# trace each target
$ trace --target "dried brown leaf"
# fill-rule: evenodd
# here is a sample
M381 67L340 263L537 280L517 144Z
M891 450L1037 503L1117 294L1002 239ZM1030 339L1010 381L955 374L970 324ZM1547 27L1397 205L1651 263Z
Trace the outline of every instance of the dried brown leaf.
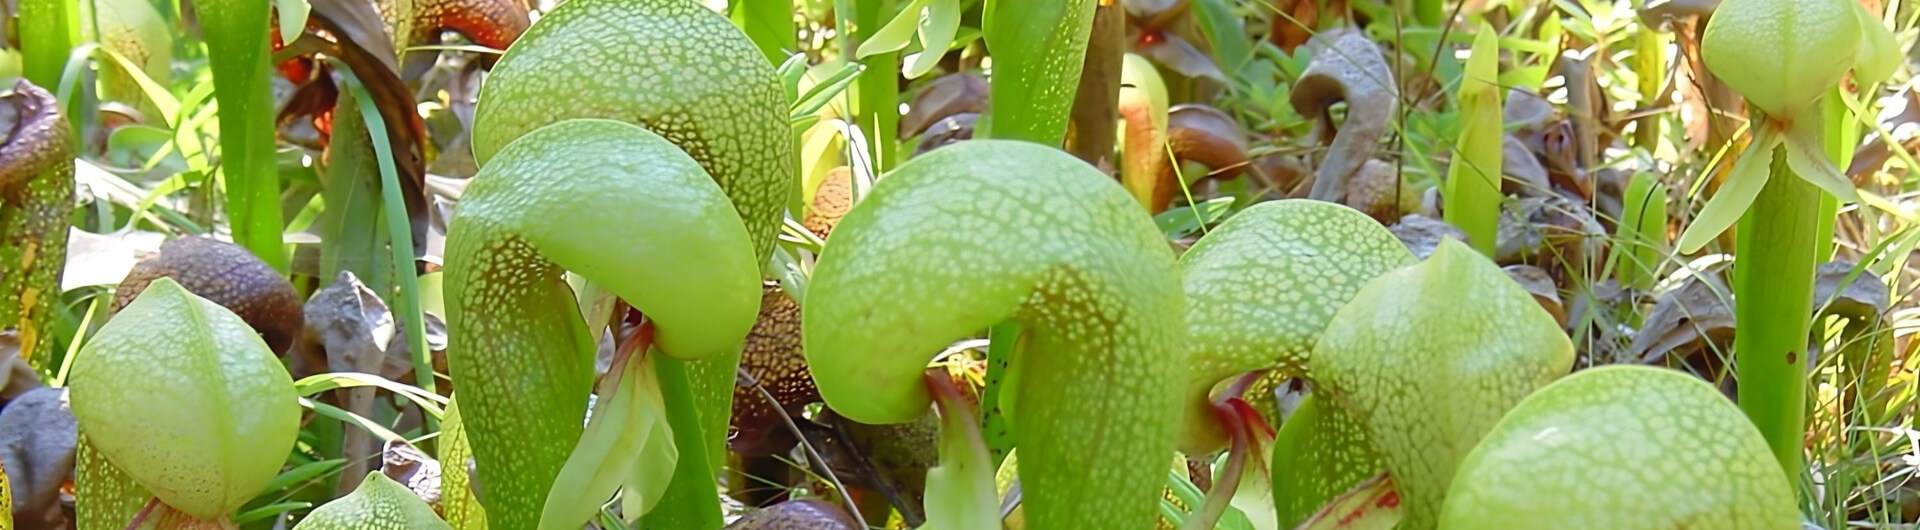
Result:
M1718 278L1696 276L1681 287L1665 293L1659 297L1654 307L1644 318L1644 324L1634 338L1628 352L1633 357L1625 362L1654 363L1667 358L1685 358L1704 351L1726 348L1731 345L1735 328L1733 308L1722 294L1731 292Z
M922 134L940 120L959 114L969 113L978 114L986 111L989 104L989 87L984 77L970 72L960 72L942 76L929 82L913 100L907 113L901 117L899 125L900 138L905 139Z
M161 245L159 253L137 263L117 287L110 312L117 312L135 299L151 281L163 277L171 278L190 292L214 302L234 312L257 331L276 354L285 354L298 336L303 322L302 307L292 285L277 271L244 248L234 244L205 237L192 236L179 238Z
M1421 214L1407 214L1401 218L1399 222L1389 227L1389 231L1402 241L1417 258L1424 259L1431 255L1445 238L1452 238L1465 241L1466 236L1463 231L1443 221Z
M1308 198L1332 202L1341 201L1347 179L1372 157L1379 141L1389 129L1398 105L1398 86L1377 45L1358 30L1343 29L1324 32L1310 40L1306 46L1313 54L1313 60L1302 75L1290 97L1291 104L1302 116L1315 121L1315 138L1326 138L1329 134L1333 138L1326 157L1316 170L1314 187ZM1346 121L1336 127L1329 109L1334 103L1347 102Z
M1823 313L1837 315L1856 320L1877 321L1888 311L1890 303L1890 291L1885 281L1870 270L1864 270L1843 288L1842 283L1857 265L1843 260L1821 264L1816 270L1814 300L1816 304L1830 302L1822 309Z
M802 499L785 502L749 513L727 526L726 530L857 530L858 526L844 510L836 505L815 499Z
M1563 328L1568 324L1568 316L1560 296L1558 287L1546 271L1532 265L1509 265L1502 269L1530 294L1540 306L1554 317Z
M65 389L41 388L24 394L0 411L0 464L12 489L13 522L21 529L48 528L65 528L67 523L61 500L61 490L74 473L77 438L77 423L66 402Z

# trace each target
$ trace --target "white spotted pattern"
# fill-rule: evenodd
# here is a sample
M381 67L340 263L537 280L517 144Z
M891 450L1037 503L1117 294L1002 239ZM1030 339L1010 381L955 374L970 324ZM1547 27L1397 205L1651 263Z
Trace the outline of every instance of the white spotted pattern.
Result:
M1686 373L1645 366L1609 366L1586 370L1557 381L1525 399L1503 418L1463 462L1449 489L1439 528L1464 530L1499 527L1581 530L1659 530L1681 528L1695 530L1800 529L1795 493L1761 435L1738 408L1709 385Z
M1198 455L1222 449L1228 439L1209 410L1208 392L1222 380L1247 372L1272 369L1281 377L1305 376L1309 352L1336 311L1373 277L1417 261L1401 242L1377 222L1357 210L1339 204L1307 200L1286 200L1260 203L1236 214L1181 255L1179 264L1188 304L1186 312L1192 367L1186 390L1186 425L1182 434L1182 451Z
M1021 141L973 140L937 150L907 162L883 178L868 197L853 208L828 239L802 308L805 352L823 397L842 416L866 423L899 423L919 418L929 406L921 375L931 357L951 341L1010 318L1022 322L1030 335L1013 361L1022 374L1012 392L1020 404L1012 420L1019 437L1027 520L1036 528L1151 528L1178 422L1178 375L1184 368L1182 296L1175 280L1172 252L1143 210L1113 180L1059 150Z
M1553 318L1500 268L1456 239L1445 239L1434 254L1421 264L1392 271L1369 282L1329 323L1309 364L1323 391L1362 424L1400 490L1406 513L1402 528L1431 529L1456 465L1506 411L1534 390L1569 372L1573 358L1572 344Z

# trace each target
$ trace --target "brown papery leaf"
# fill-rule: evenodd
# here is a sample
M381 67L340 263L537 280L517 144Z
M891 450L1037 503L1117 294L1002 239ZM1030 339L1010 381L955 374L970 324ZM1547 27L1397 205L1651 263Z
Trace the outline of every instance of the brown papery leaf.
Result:
M383 451L381 472L389 478L405 486L439 512L442 495L442 467L440 462L404 440L393 440L387 442Z
M857 530L858 526L848 514L838 506L816 499L802 499L785 502L749 513L727 526L726 530Z
M299 334L303 321L301 305L292 285L277 271L246 249L235 244L205 237L191 236L173 240L162 245L158 254L136 264L117 288L109 311L115 313L133 301L153 280L163 277L171 278L188 291L233 311L262 336L268 346L277 354L285 354Z
M1820 312L1857 320L1876 321L1889 310L1890 291L1886 282L1870 270L1864 270L1850 282L1843 284L1857 264L1843 261L1835 261L1820 265L1816 270L1814 304L1827 303Z
M1196 162L1214 170L1206 178L1231 179L1245 172L1250 165L1248 157L1248 140L1245 130L1231 117L1214 107L1197 104L1180 104L1169 109L1168 122L1169 145L1177 160Z
M1722 350L1731 345L1735 329L1734 312L1726 297L1732 293L1718 278L1695 276L1683 285L1660 296L1654 307L1644 318L1644 323L1630 346L1628 362L1655 363L1668 358L1685 358L1704 351Z
M1348 29L1323 32L1308 42L1307 47L1313 55L1312 61L1302 75L1290 97L1291 104L1302 116L1315 121L1315 138L1333 137L1326 157L1316 169L1314 186L1308 198L1338 203L1344 194L1347 179L1372 157L1379 141L1390 127L1399 102L1397 84L1378 47L1360 31ZM1346 121L1336 126L1329 110L1332 105L1343 101L1347 103Z
M1558 287L1545 271L1532 265L1509 265L1502 269L1531 295L1538 304L1556 319L1563 329L1568 323L1567 312L1562 303Z
M74 471L78 432L75 418L67 405L65 389L41 388L24 394L0 411L0 464L12 489L13 522L21 529L64 528L67 523L61 501L61 489L68 481Z
M1465 233L1452 225L1422 214L1406 214L1395 224L1388 227L1391 232L1406 245L1417 258L1424 259L1431 255L1446 237L1466 241Z
M970 72L960 72L942 76L927 83L910 104L908 112L899 120L899 135L902 140L921 134L943 118L966 113L982 113L987 110L989 101L989 87L984 77Z

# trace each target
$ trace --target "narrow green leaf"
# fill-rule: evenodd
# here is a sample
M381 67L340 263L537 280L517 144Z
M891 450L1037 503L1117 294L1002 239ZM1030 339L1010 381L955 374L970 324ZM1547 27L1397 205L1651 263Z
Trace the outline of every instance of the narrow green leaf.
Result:
M414 272L411 224L399 221L408 218L395 163L384 120L366 88L346 69L340 69L346 80L345 85L359 107L379 164L384 214L389 232L388 237L393 277L397 279L400 292L399 303L389 303L393 310L405 323L412 355L416 385L428 393L435 393L435 381L426 340L426 334L417 276ZM425 424L429 432L438 428L434 419L429 418Z
M311 8L308 0L273 0L278 16L280 34L284 42L289 43L297 39L304 31Z
M303 397L299 399L299 404L314 411L318 415L328 417L358 426L366 430L384 442L403 441L407 439L374 421L337 407Z
M444 415L443 407L450 401L446 398L413 386L392 381L376 375L356 372L337 372L318 374L307 377L295 382L296 392L303 396L311 396L334 389L367 386L371 386L384 389L406 398L422 408L430 415L437 418Z
M1680 237L1677 249L1684 254L1693 253L1738 221L1771 176L1769 168L1775 147L1781 144L1783 139L1768 128L1761 128L1751 144L1742 152L1720 188Z
M576 528L591 519L633 473L633 467L650 439L658 430L654 424L664 422L664 406L653 364L643 357L627 357L600 383L596 402L585 430L553 483L545 501L539 528L555 530ZM666 469L671 471L673 464L668 462Z
M1797 120L1786 133L1784 138L1786 163L1803 179L1843 202L1858 202L1860 197L1852 182L1841 172L1827 156L1824 142L1821 137L1823 124L1816 120ZM1811 113L1817 116L1820 105L1808 107L1816 111Z
M900 51L910 43L920 22L924 9L931 0L914 0L896 14L886 25L860 43L855 54L855 59L865 59L873 55Z
M958 0L933 0L929 5L925 16L921 18L918 27L918 35L923 49L908 65L905 73L908 78L918 78L932 70L947 51L958 30L962 13Z
M857 62L842 66L811 87L806 93L796 100L791 112L792 119L796 121L804 117L812 116L820 109L838 97L861 76L865 67Z
M273 492L290 489L322 476L334 473L345 467L345 459L334 458L306 463L281 473L265 486L261 491L268 492Z
M233 523L237 525L244 525L300 510L311 508L314 503L302 501L293 501L270 504L242 512L233 517Z

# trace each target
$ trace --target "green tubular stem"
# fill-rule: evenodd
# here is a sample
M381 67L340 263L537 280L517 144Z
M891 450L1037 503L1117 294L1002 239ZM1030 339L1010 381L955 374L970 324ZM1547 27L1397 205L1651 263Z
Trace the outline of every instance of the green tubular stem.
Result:
M977 132L978 137L1020 140L1058 147L1063 142L1084 59L1097 2L1093 0L1062 0L1039 2L1027 0L986 0L984 39L993 56L993 72L990 82L990 99L995 103L980 123L985 127Z
M720 14L689 0L571 0L540 18L502 57L482 89L475 113L473 154L484 169L503 145L537 128L569 118L605 118L635 123L667 139L700 165L731 201L735 216L744 224L756 265L768 263L798 167L788 115L790 103L772 64L745 34ZM699 422L671 424L674 431L698 430L710 455L724 454L733 387L741 354L736 346L688 366ZM507 422L514 414L488 407L477 398L465 409L471 434L480 453L483 482L494 492L485 463L488 440L520 435L490 422ZM652 223L658 217L640 216L601 235L598 244L620 246L632 240L622 231ZM577 185L568 182L533 196L571 197L577 195ZM718 473L717 458L701 470L688 467L694 459L681 459L675 473ZM649 189L641 198L609 208L624 209L661 198ZM511 380L515 389L534 381L509 373L480 376ZM662 323L663 351L675 356L667 321ZM559 417L584 408L584 402L550 412ZM630 293L613 289L631 303ZM702 293L689 299L711 299ZM569 432L579 434L577 421Z
M736 351L755 318L759 297L759 267L745 228L725 196L698 164L671 142L640 127L609 120L568 120L536 130L506 146L475 177L449 227L445 285L449 314L449 363L461 391L463 420L475 454L492 527L533 528L548 491L582 430L595 346L562 273L569 269L622 297L656 322L661 352L685 359L712 358Z
M78 41L78 2L71 0L23 0L18 3L20 40L23 75L30 82L49 89L59 86L71 50Z
M856 123L867 135L867 154L871 162L873 174L879 175L896 165L896 160L899 113L898 75L901 69L899 52L888 52L857 60L867 68L852 88ZM856 60L853 55L859 44L883 27L896 13L896 0L861 0L854 3L853 33L856 42L843 45L850 61Z
M1775 152L1771 177L1740 221L1734 273L1734 296L1739 302L1736 307L1735 368L1739 383L1738 403L1762 434L1794 485L1803 469L1803 446L1808 332L1810 324L1816 248L1821 242L1815 239L1822 191L1792 173L1783 153Z
M1215 420L1209 392L1221 381L1247 372L1276 369L1284 377L1306 376L1308 360L1320 334L1340 307L1374 277L1417 261L1405 245L1366 214L1342 205L1312 200L1289 200L1260 203L1242 211L1202 238L1179 259L1181 277L1188 304L1186 312L1192 368L1183 399L1188 411L1180 449L1198 457L1225 447L1228 437Z
M884 178L840 223L822 255L802 307L807 361L826 403L845 418L865 423L901 423L915 420L927 412L931 400L921 378L931 356L953 341L1012 318L1023 326L1025 342L1011 361L1019 374L1001 397L1017 436L1025 516L1031 528L1147 528L1153 525L1179 413L1177 376L1184 368L1181 290L1174 280L1172 251L1132 198L1109 177L1056 148L1016 141L974 140L939 149L908 161Z
M672 477L666 491L654 508L644 515L645 528L719 529L724 524L720 507L714 500L718 498L718 488L714 473L681 473L675 472ZM689 385L689 363L659 355L650 355L651 363L655 361L670 426L694 424L700 411L695 407L693 389ZM713 458L703 432L696 429L674 429L672 433L679 458L676 468L691 470L713 467L715 461L724 461L724 453L720 453L721 458Z
M8 135L0 145L0 329L16 328L20 341L20 351L36 369L50 373L57 367L50 365L54 348L51 325L60 295L60 279L66 258L68 218L74 208L74 153L69 126L52 94L24 79L13 86L11 94L0 95L0 104L14 108L16 120L7 127Z
M269 53L270 3L257 0L203 0L199 9L219 108L219 127L223 160L220 168L225 180L227 213L235 241L284 274L289 268L281 237L280 193Z

